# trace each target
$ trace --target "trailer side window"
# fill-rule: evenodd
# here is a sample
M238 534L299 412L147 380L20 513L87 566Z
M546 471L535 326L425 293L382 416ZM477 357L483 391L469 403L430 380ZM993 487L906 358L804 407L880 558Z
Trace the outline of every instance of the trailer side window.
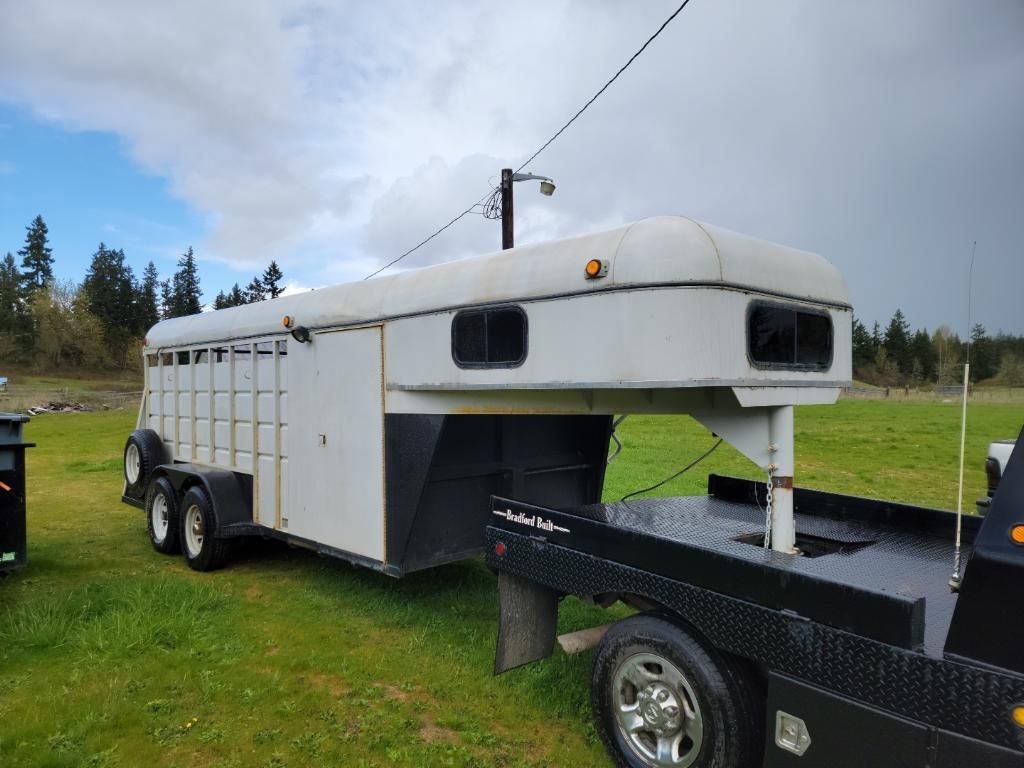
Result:
M464 368L484 368L515 367L522 364L527 354L527 322L525 313L518 307L502 307L493 309L464 311L456 314L452 324L452 357L457 365Z
M808 370L827 370L831 365L833 349L833 330L830 318L827 313L782 305L756 302L751 305L748 315L748 352L753 365L762 368L790 368Z
M146 357L148 367L153 368L157 367L158 363L158 356L155 354L147 354Z
M190 351L180 351L176 353L177 357L177 361L179 365L190 365Z
M160 362L164 367L169 367L173 366L174 359L172 353L160 353Z
M209 355L208 350L198 350L194 352L194 362L197 364L203 364L209 362Z

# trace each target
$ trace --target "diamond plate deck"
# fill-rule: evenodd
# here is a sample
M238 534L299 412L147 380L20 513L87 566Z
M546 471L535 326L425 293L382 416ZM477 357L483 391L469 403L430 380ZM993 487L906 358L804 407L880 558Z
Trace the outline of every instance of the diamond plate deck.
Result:
M769 569L801 573L822 581L881 594L925 599L925 653L940 658L957 599L947 586L952 564L952 541L924 533L904 531L854 520L835 520L811 514L795 514L798 535L808 535L853 546L848 550L811 558L781 554L736 540L739 536L764 535L765 511L756 505L729 501L710 496L645 499L581 507L571 510L571 514L635 533L713 551L735 559L761 564Z

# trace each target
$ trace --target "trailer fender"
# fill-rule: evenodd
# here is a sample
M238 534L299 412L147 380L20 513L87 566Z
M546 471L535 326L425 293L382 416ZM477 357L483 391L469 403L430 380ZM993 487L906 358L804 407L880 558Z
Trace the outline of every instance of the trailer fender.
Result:
M153 477L166 476L171 482L180 497L192 486L201 485L209 496L217 522L215 535L220 539L234 535L229 526L242 527L253 522L252 507L252 486L251 477L226 470L204 468L188 464L164 464L154 470Z
M499 570L498 579L500 616L494 674L497 675L514 668L548 657L552 654L555 640L559 594L547 586Z

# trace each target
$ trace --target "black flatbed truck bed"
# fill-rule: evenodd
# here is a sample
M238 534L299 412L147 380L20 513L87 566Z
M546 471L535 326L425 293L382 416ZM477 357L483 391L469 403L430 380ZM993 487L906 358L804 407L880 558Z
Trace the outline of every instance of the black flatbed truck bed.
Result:
M497 673L551 654L558 596L569 594L605 602L618 596L635 605L655 606L709 646L752 665L764 686L764 766L901 766L1024 766L1024 726L1019 720L1024 702L1024 547L1014 545L1007 532L1024 518L1024 455L1015 455L1013 478L1001 487L988 518L963 517L965 572L960 593L949 590L955 516L943 511L795 488L794 501L801 557L762 548L765 523L763 485L711 475L708 496L641 500L555 510L494 496L487 534L487 562L498 571L502 606L496 667ZM776 744L779 712L798 714L806 724L812 744L801 756Z

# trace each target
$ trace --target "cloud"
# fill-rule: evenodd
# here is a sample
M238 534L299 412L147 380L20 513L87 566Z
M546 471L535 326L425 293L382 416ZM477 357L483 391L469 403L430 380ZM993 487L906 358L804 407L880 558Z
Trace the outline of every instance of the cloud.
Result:
M403 252L486 192L502 166L516 167L588 99L675 7L674 0L635 4L559 0L488 6L466 2L313 3L264 0L214 4L192 0L160 5L108 0L85 5L68 2L0 5L0 96L70 128L117 132L142 169L168 177L172 192L205 216L210 230L201 252L248 272L275 258L305 285L359 278ZM883 320L899 304L915 324L962 323L968 244L979 240L974 299L988 325L1024 330L1012 286L1023 284L1024 107L1016 95L1024 91L1024 7L1014 0L993 0L984 14L954 0L836 5L799 0L692 4L604 95L528 169L552 176L559 184L554 198L542 198L529 183L516 187L516 241L529 242L611 226L655 213L679 213L824 253L847 274L859 313ZM471 214L399 266L405 268L498 249L499 224Z

